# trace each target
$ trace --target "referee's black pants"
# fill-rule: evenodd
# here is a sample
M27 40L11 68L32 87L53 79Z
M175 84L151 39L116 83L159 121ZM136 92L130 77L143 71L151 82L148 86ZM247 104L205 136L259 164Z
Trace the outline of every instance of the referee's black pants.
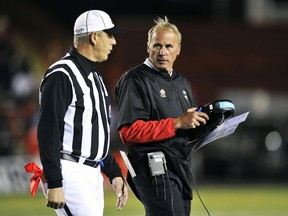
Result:
M155 177L151 177L147 167L142 166L137 168L137 176L132 179L129 174L127 180L130 186L134 193L137 197L143 204L145 208L146 216L189 216L191 209L191 199L185 198L182 193L181 183L177 176L176 176L171 172L168 171L166 174L157 176Z

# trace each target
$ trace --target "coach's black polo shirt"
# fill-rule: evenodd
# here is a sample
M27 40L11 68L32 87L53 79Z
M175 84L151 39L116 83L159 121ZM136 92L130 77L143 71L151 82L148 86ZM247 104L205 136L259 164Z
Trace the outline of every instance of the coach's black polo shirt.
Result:
M116 89L117 105L119 116L119 120L118 129L125 125L130 125L137 120L143 120L145 121L179 117L188 109L194 106L191 87L187 79L174 69L171 77L166 71L158 71L144 64L140 64L127 72L121 78ZM164 152L166 156L167 164L169 170L178 176L182 184L184 194L188 197L192 199L192 182L191 161L191 152L192 146L188 144L189 138L191 134L192 130L177 130L175 136L171 138L157 142L136 145L128 147L128 152L133 166L142 166L140 161L141 156L146 157L146 153L160 150Z

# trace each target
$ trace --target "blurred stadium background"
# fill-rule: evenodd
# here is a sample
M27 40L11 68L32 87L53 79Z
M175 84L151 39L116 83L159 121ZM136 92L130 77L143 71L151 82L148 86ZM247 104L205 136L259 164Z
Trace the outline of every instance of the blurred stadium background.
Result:
M15 215L1 210L8 206L4 202L24 202L29 194L29 175L24 170L23 166L31 160L39 163L37 149L36 129L38 117L38 88L41 78L48 66L67 52L71 46L74 21L79 14L89 9L100 9L109 13L116 24L126 28L127 32L116 37L117 43L108 61L99 65L113 102L115 101L114 89L118 79L129 68L144 61L147 55L146 50L147 32L157 17L167 15L171 22L176 23L183 35L182 51L176 62L175 67L190 79L195 97L199 104L205 104L217 99L225 98L230 99L236 104L236 115L251 111L246 122L241 123L234 134L205 146L194 155L194 174L201 193L202 186L206 197L215 191L228 191L228 196L241 197L241 189L244 185L249 197L249 191L261 191L258 197L274 198L273 206L280 205L281 213L273 214L273 208L265 211L265 201L260 199L260 205L255 204L256 210L251 215L265 215L287 215L288 207L283 209L282 201L288 198L281 191L287 192L288 170L288 49L288 0L164 0L155 1L145 0L123 1L109 0L102 1L90 0L75 1L71 0L41 0L0 0L0 181L0 215ZM127 172L118 154L118 150L125 150L116 132L117 120L115 102L112 109L112 149L122 165L123 171ZM217 202L226 214L217 212L211 215L250 215L246 212L229 213L229 205L220 205L216 195L211 197L209 203ZM275 187L276 194L268 193ZM139 204L139 215L144 214ZM131 193L130 200L137 203ZM245 208L239 203L238 208ZM20 195L16 199L15 194Z

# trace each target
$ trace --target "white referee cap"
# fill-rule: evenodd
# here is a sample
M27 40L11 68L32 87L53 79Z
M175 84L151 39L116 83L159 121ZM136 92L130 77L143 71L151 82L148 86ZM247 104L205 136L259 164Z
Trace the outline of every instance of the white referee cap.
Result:
M111 34L120 33L125 31L126 30L120 27L116 27L113 23L110 17L106 12L99 10L90 10L81 14L76 20L74 26L74 35L77 35L99 31L104 31Z

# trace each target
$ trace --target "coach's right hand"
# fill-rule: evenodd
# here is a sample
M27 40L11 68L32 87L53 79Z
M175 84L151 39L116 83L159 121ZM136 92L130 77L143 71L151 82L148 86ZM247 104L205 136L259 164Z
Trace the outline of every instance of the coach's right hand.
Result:
M62 187L59 187L57 188L48 189L47 192L47 207L50 207L55 209L62 208L64 207L65 203L64 193Z
M187 129L196 128L196 127L201 125L205 125L207 120L209 120L209 116L206 113L197 111L197 107L193 107L193 108L188 109L184 114L177 118L174 118L174 126L176 130L179 129Z

